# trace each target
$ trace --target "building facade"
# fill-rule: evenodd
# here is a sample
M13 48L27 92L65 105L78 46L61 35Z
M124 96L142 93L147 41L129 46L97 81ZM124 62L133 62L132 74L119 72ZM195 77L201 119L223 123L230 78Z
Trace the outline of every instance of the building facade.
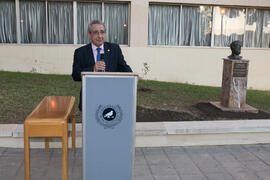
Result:
M202 85L221 86L223 63L222 59L230 54L229 44L234 40L240 40L243 46L241 55L246 59L250 60L248 88L253 89L270 90L270 1L266 0L155 0L106 1L72 0L0 0L0 70L60 74L71 74L74 50L79 47L89 42L87 35L87 26L92 20L97 19L104 21L107 29L107 41L120 44L125 58L135 72L139 73L145 79L186 83Z

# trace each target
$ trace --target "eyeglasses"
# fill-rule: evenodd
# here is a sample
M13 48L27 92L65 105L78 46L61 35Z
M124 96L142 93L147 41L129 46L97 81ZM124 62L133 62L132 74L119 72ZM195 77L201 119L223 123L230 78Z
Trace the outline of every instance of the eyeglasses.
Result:
M100 31L94 31L90 33L93 33L95 35L101 34L102 35L106 33L106 32L102 30Z

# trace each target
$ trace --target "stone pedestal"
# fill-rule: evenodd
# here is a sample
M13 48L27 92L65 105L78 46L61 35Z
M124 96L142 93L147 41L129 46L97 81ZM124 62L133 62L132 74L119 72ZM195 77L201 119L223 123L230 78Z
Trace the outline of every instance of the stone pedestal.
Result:
M247 81L248 69L249 61L247 60L238 60L224 59L223 70L222 86L221 105L227 107L233 108L237 108L239 109L244 107L246 103L246 97Z
M246 103L247 82L249 61L247 60L235 60L224 58L223 68L222 89L221 101L219 102L210 102L214 105L220 109L224 111L228 111L251 112L257 113L259 111L258 110L246 104Z

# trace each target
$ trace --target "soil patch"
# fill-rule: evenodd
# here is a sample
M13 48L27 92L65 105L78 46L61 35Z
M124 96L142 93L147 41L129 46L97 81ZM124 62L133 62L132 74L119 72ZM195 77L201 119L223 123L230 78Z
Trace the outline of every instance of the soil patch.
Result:
M139 122L151 122L170 121L190 121L194 120L194 118L190 113L184 112L178 112L166 110L154 109L150 109L138 106L137 108L136 121Z
M266 112L259 110L259 112L257 113L239 112L224 112L213 106L209 103L200 103L193 105L190 112L179 112L167 110L153 109L146 108L138 106L137 109L137 122L151 122L172 121L197 121L218 120L227 120L256 119L270 119L270 114Z
M258 113L242 112L225 112L215 107L209 103L199 103L193 106L196 107L198 109L205 115L211 119L215 118L218 119L270 119L270 114L266 112L259 110L259 112Z

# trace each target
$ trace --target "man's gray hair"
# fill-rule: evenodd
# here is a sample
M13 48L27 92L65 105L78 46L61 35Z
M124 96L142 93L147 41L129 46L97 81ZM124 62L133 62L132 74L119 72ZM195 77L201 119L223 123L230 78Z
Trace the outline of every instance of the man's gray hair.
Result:
M104 23L102 21L98 20L93 20L88 26L88 32L91 33L91 31L92 25L97 24L103 25L106 33L106 28Z

